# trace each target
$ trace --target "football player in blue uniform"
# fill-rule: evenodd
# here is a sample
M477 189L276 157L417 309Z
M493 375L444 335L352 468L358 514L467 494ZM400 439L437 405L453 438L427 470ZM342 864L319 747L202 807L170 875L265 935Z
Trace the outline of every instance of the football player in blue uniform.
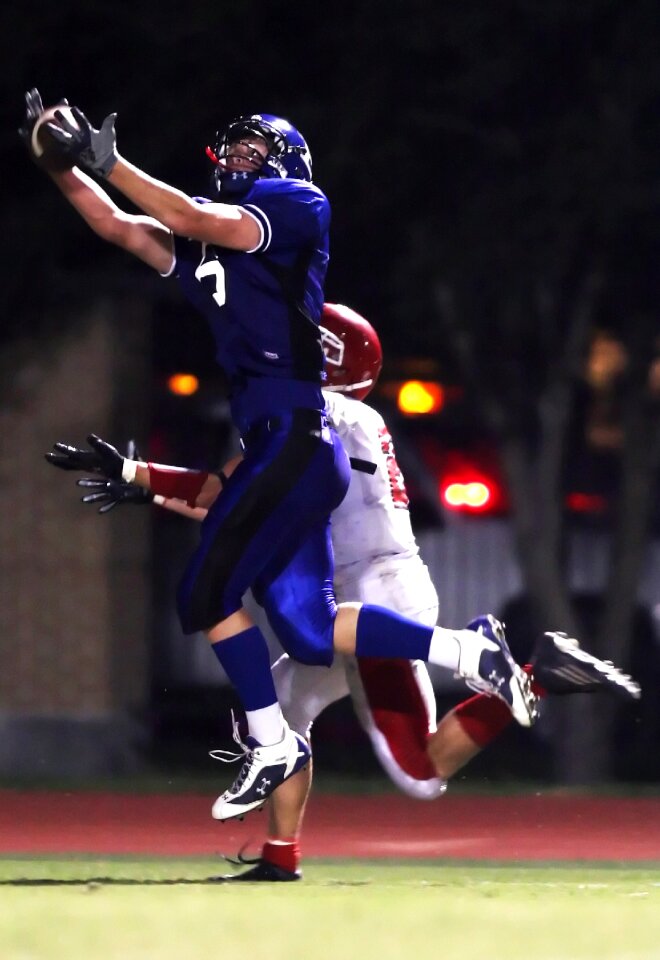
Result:
M187 297L207 319L214 334L218 361L230 377L232 418L242 438L245 456L213 503L202 526L200 543L183 576L178 595L179 615L185 632L204 631L244 706L249 729L243 766L235 782L214 804L213 816L224 821L260 807L275 788L309 762L308 743L286 725L275 693L265 639L244 608L242 600L249 587L265 611L285 651L304 664L330 665L335 652L430 661L453 671L476 689L501 697L520 724L530 726L537 706L528 678L510 654L501 625L491 616L480 617L464 630L425 626L377 606L355 603L337 605L333 590L333 562L329 528L330 513L343 499L349 483L349 460L327 417L322 395L323 355L318 327L328 258L329 202L312 180L310 151L300 132L287 121L269 114L253 114L230 123L211 151L219 200L194 199L138 169L118 153L113 114L97 130L76 107L58 114L48 128L74 166L49 173L63 194L99 236L119 245L166 276L175 275ZM53 456L70 457L72 469L96 469L118 479L135 480L136 464L93 436L85 463L62 444ZM27 141L43 110L37 90L28 92L24 135ZM90 173L112 185L143 212L140 216L123 212ZM191 489L189 501L199 503L200 489Z

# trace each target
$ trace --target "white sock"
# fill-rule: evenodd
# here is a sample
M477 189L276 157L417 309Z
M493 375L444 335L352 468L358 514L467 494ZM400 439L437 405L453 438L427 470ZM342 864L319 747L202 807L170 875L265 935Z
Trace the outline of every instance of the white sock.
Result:
M428 662L456 672L458 668L460 653L460 642L456 636L457 632L464 632L436 626L433 630L429 651Z
M490 643L481 634L471 630L463 629L453 630L448 628L434 627L429 650L428 662L444 667L454 672L458 672L461 665L471 674L477 671L480 656L485 645Z
M286 724L279 703L275 702L269 706L255 710L246 712L249 734L262 745L274 745L283 739L286 728Z

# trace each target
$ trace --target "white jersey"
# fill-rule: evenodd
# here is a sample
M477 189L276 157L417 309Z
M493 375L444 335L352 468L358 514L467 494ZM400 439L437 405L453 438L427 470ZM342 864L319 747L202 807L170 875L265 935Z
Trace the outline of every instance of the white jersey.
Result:
M332 512L331 527L335 561L334 586L338 602L355 601L385 606L430 626L437 624L438 597L428 571L419 554L411 526L405 484L394 455L391 437L380 414L361 402L324 390L327 411L349 456L377 465L374 475L352 469L349 489L343 502ZM379 761L394 783L407 794L419 799L434 799L446 790L446 782L437 777L426 754L426 739L436 728L436 704L432 685L424 662L389 660L388 680L380 673L364 675L365 665L352 656L336 656L330 668L309 666L293 661L285 653L272 668L279 703L291 728L308 737L314 720L325 707L350 693L359 722L369 737ZM405 704L398 700L395 724L389 722L391 714L383 710L383 697L388 695L385 685L406 693Z
M407 495L402 474L395 458L391 436L381 415L366 404L329 391L324 391L328 414L349 456L376 464L376 473L371 475L353 469L349 489L344 500L332 514L332 539L335 557L335 581L345 579L348 566L357 563L369 563L380 559L413 556L419 552L411 526Z

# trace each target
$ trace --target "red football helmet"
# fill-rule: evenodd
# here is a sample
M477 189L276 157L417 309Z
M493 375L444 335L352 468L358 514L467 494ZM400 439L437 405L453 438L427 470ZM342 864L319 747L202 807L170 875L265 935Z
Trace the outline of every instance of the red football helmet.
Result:
M370 392L376 383L382 367L382 348L376 331L368 321L353 310L343 305L325 303L320 321L321 340L325 358L326 381L324 389L344 394L362 401Z

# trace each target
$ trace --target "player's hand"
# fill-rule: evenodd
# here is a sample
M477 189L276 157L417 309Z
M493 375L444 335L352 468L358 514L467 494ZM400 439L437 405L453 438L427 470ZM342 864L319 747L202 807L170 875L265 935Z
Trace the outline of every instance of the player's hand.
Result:
M61 442L56 442L53 446L53 451L46 453L45 458L49 463L58 468L69 471L87 471L100 472L101 466L98 456L94 451L75 447Z
M78 165L83 166L102 177L107 177L117 162L116 135L114 125L117 113L108 115L99 129L95 129L82 111L74 105L71 112L76 124L71 123L63 113L58 112L54 115L58 123L47 123L48 130L70 158Z
M91 450L86 450L59 442L54 444L53 451L45 454L46 461L63 470L100 473L113 480L121 480L124 461L124 457L114 447L92 433L86 438Z
M82 478L76 481L78 486L92 491L81 498L83 503L94 504L99 504L99 514L105 514L116 506L125 504L146 505L153 501L153 494L148 490L130 483L104 478Z
M121 455L115 447L103 440L95 434L90 434L87 438L87 442L95 453L100 464L100 472L104 474L107 478L115 480L122 480L123 467L125 458Z
M44 112L44 108L41 96L37 88L33 88L25 93L25 116L21 127L19 127L18 132L32 156L31 141L33 129L39 119ZM68 101L65 97L58 101L57 106L68 106Z

